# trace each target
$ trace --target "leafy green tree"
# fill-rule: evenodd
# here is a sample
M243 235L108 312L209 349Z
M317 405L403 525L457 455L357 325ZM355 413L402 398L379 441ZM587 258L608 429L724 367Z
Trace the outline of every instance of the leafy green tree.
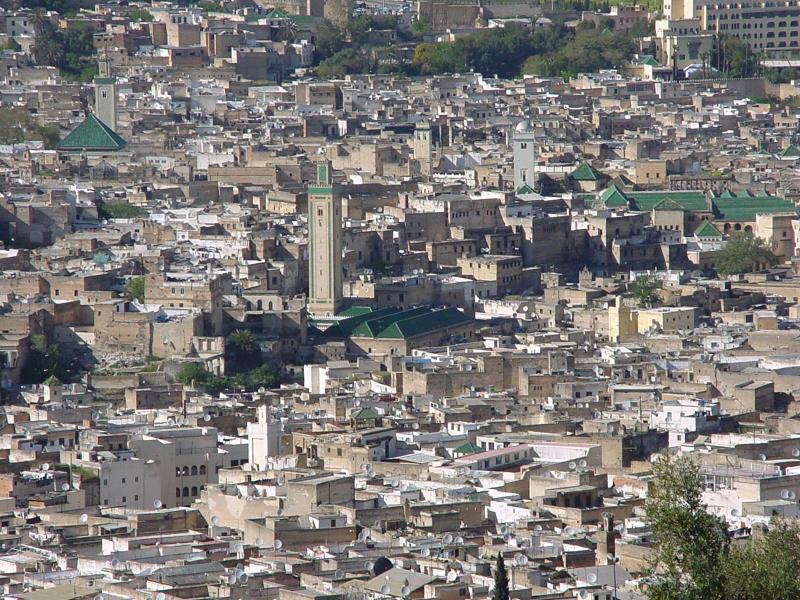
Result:
M633 284L632 289L633 294L636 296L639 306L643 308L649 306L652 302L655 291L659 286L659 281L654 275L646 274L638 277Z
M106 202L98 205L98 213L101 218L106 219L123 219L134 218L146 215L147 212L144 208L124 202Z
M326 21L320 26L314 39L315 49L315 59L319 62L333 56L345 48L346 44L345 36L343 31L331 23Z
M124 289L125 295L128 300L135 300L141 303L145 303L145 282L144 277L131 277L125 284Z
M87 59L94 54L94 45L93 36L95 29L89 23L81 22L72 23L68 28L62 31L57 29L52 22L41 14L36 14L34 18L34 26L36 38L32 54L36 64L56 67L60 69L62 76L88 81L96 74L96 65Z
M509 581L508 574L505 565L504 559L502 554L498 553L495 567L494 582L493 600L509 600L510 596Z
M189 385L193 383L200 384L204 383L211 375L203 366L198 363L185 363L179 370L175 377L177 381L185 385Z
M722 276L736 275L763 269L776 264L778 260L765 241L748 232L734 232L730 236L725 245L719 252L715 264L715 268L718 274Z
M58 345L49 342L46 336L37 333L30 336L29 355L21 374L21 383L26 384L38 384L53 376L63 382L69 382L75 374L75 364L62 355Z
M787 600L800 598L800 527L798 523L772 518L768 532L761 537L748 542L732 545L726 561L726 589L725 597L730 600Z
M716 54L717 61L716 68L731 77L737 78L746 77L752 77L756 75L760 67L760 55L752 51L749 44L732 35L721 35L717 41L719 51Z
M427 34L431 32L431 26L429 22L424 18L418 18L413 20L410 27L412 34L416 37L420 38Z
M701 500L702 492L699 466L691 457L662 454L653 465L654 480L648 491L646 513L655 544L655 549L651 562L651 577L645 595L651 600L688 600L692 599L721 600L725 599L725 566L729 543L725 522L709 513Z
M261 388L268 389L276 387L280 382L280 375L267 364L261 364L261 365L247 371L241 372L232 377L233 387L242 388L249 392L255 392Z
M51 21L41 14L37 14L33 17L36 40L32 50L32 56L37 65L50 66L61 68L64 64L66 54L63 36L55 27Z
M1 108L0 113L0 144L10 144L41 140L46 148L51 149L57 144L60 138L58 127L53 125L40 126L24 108Z

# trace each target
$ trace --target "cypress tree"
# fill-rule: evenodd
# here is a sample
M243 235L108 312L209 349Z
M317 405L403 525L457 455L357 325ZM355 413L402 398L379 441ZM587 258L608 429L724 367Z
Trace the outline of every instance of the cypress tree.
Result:
M509 581L507 572L502 554L499 553L497 557L494 578L494 587L493 600L509 600L510 598Z

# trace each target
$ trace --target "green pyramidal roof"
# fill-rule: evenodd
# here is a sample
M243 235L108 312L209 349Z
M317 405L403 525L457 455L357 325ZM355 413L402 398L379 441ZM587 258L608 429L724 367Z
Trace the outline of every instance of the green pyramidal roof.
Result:
M575 181L596 181L601 177L601 173L599 172L586 162L581 162L581 164L572 171L570 175Z
M463 455L468 454L473 454L481 451L481 449L472 443L468 441L453 450L453 454L459 454Z
M800 150L793 143L779 154L780 157L785 158L800 158Z
M624 193L615 185L612 185L604 190L600 195L600 199L605 207L609 208L627 206L628 204L628 199Z
M67 151L118 151L126 145L125 140L91 113L88 113L84 121L65 137L57 146L58 150Z
M696 238L720 238L723 236L720 232L711 222L706 220L695 230L694 234Z

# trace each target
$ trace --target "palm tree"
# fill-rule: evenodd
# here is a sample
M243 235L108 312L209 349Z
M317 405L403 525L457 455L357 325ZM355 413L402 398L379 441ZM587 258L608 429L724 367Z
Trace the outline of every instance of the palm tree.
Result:
M231 333L227 339L226 349L230 356L236 363L235 367L245 367L260 362L260 352L259 347L251 331L243 329L238 329Z

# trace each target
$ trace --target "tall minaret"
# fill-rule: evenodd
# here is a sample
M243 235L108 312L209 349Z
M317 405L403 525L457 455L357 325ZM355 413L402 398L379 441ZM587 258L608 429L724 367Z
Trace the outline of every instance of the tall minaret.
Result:
M426 176L432 175L432 140L430 122L424 121L417 125L414 132L413 147L414 158L419 162L421 173Z
M317 165L317 185L308 188L309 258L309 300L308 309L310 313L322 316L331 316L336 314L340 307L342 298L342 223L341 200L332 182L330 162L325 161Z
M117 97L116 82L111 73L111 67L109 58L105 49L98 49L98 77L94 78L95 96L95 114L99 120L111 129L116 132L117 127L116 116L116 105Z
M534 128L529 120L524 120L516 126L513 136L514 185L515 190L519 190L522 186L527 185L532 189L536 188L537 180L536 165Z

